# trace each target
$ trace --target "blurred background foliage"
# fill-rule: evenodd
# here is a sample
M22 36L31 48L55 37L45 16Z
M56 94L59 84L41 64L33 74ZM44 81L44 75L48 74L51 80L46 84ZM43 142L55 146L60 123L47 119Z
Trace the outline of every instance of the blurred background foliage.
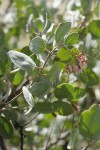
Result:
M24 144L24 150L66 150L68 149L79 150L88 145L90 139L79 133L78 129L78 123L80 116L83 111L88 109L91 105L100 103L100 34L100 0L86 0L88 1L80 0L13 0L1 0L0 3L0 104L1 112L1 116L2 116L0 125L2 126L2 120L6 118L7 119L5 122L9 125L9 136L6 137L7 134L6 127L3 132L4 138L8 138L5 142L8 150L15 150L20 149L21 135L21 127L23 127ZM43 34L42 37L46 42L46 46L47 50L51 51L55 45L54 36L56 30L58 25L69 20L72 23L70 33L77 32L79 37L78 41L75 46L79 50L85 54L88 60L87 68L83 72L79 74L75 73L71 73L68 75L66 71L62 71L63 65L66 65L62 63L59 69L59 58L64 59L61 53L56 55L61 55L56 57L55 54L48 61L38 81L39 82L44 81L43 84L47 84L47 80L45 83L45 76L46 74L46 79L52 82L53 86L47 96L41 98L41 92L34 96L33 96L35 103L40 102L45 102L48 98L53 102L59 99L59 88L54 92L57 85L63 83L68 83L78 87L82 87L85 91L85 95L73 104L74 109L76 109L73 114L66 116L68 117L59 114L57 117L53 113L49 114L44 114L40 104L40 106L35 106L39 108L39 113L35 112L35 110L30 108L22 95L21 95L10 104L10 100L17 95L20 91L23 85L27 85L31 83L36 75L38 74L38 68L35 68L34 72L32 72L32 76L28 74L23 70L16 68L9 58L7 52L11 50L15 50L23 53L31 57L35 62L37 66L41 67L45 60L47 56L47 51L40 55L32 55L32 53L29 49L29 44L32 38L37 36L41 37L41 33ZM99 140L94 144L90 145L89 150L100 149L100 142ZM46 17L48 17L48 27L47 25L43 32L43 29L46 23ZM10 127L12 125L6 122L9 120L11 120L13 127ZM12 128L13 128L13 135L9 138ZM51 26L53 26L52 31L47 31ZM45 108L46 112L52 110L47 110L50 108ZM7 102L7 107L2 106ZM36 25L32 24L32 19ZM33 90L34 92L34 86L36 89L36 85L34 85ZM44 23L40 21L44 19ZM63 95L60 90L61 96ZM55 98L54 94L57 96ZM2 127L0 130L4 129Z

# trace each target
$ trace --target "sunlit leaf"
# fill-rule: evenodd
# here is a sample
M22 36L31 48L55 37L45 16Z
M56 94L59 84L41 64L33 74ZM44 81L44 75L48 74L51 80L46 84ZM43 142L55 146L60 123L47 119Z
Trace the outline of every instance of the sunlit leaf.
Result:
M79 36L78 33L73 33L69 35L65 38L65 44L68 45L73 45L77 43L78 41Z
M13 81L14 86L15 85L19 85L22 81L24 77L24 73L26 73L22 70L19 70L15 75Z
M89 25L88 28L90 32L91 32L94 37L100 39L100 20L92 20Z
M71 59L72 56L69 50L67 49L62 48L58 51L57 55L58 59L59 57L61 61L65 61Z
M59 43L59 45L63 43L64 39L64 37L69 31L71 27L71 22L65 22L61 24L60 24L57 29L55 35L55 39L57 43L58 45Z
M15 65L21 69L26 71L30 73L31 71L32 73L32 71L35 67L36 66L35 63L30 57L23 53L12 50L8 52L8 54L10 58Z
M82 113L80 117L79 126L80 133L85 137L88 137L89 139L96 140L94 139L100 138L100 105L98 104L94 104L96 105L92 105L89 110L87 110L83 112Z
M32 107L34 106L33 102L33 98L32 95L29 90L26 86L23 86L22 91L25 99L28 104Z

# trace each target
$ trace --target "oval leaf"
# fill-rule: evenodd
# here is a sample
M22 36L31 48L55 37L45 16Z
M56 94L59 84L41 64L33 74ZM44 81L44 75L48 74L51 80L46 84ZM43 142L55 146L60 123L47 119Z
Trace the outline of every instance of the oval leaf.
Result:
M26 86L23 86L22 91L25 99L28 104L29 104L32 108L34 104L33 103L33 97L29 90Z
M57 29L55 35L55 39L57 43L58 44L62 44L64 40L64 36L68 33L71 27L71 22L66 22L61 24L60 24Z
M98 82L98 76L94 73L96 72L94 72L90 69L86 69L85 71L80 74L80 79L84 82L90 87L95 85L98 84L99 80ZM92 82L91 83L91 81L92 81Z
M84 111L81 115L79 123L79 128L80 132L84 137L88 137L89 139L96 140L98 138L100 138L100 105L98 104L93 105L92 108L91 106L89 110Z
M69 35L65 38L65 44L68 45L73 45L77 43L78 41L79 36L78 33L73 33Z
M82 97L83 95L84 97L85 91L82 89L77 87L73 87L73 86L67 83L64 83L59 85L55 88L54 92L55 96L60 99L67 98L69 100L74 101L78 101L78 99Z
M37 112L45 114L50 113L52 113L56 111L57 109L56 105L52 104L54 103L46 102L39 102L34 106L36 107L34 107Z
M62 48L58 51L57 55L58 59L59 57L61 61L63 61L70 60L72 56L70 52L68 52L70 51L63 48Z
M9 137L10 139L13 133L13 129L12 125L5 117L1 116L0 117L0 136L3 136L1 137L8 139Z
M45 49L45 44L41 37L36 37L32 39L29 45L30 51L35 54L39 54L43 52Z
M88 27L89 31L91 32L94 37L100 39L100 20L95 20L91 21Z
M12 120L13 122L17 120L18 116L17 113L13 108L10 107L6 108L3 112L3 113L8 120Z
M50 69L48 73L48 76L49 80L55 82L59 80L60 68L60 63L58 62L54 64Z
M26 71L30 73L31 73L35 66L36 66L32 59L28 56L20 52L19 52L12 50L8 52L8 54L10 58L15 65L21 69Z
M14 86L15 85L19 85L22 81L24 78L24 74L26 73L22 70L19 70L15 75L13 81Z
M32 95L34 95L38 97L42 97L46 94L47 94L51 87L51 82L47 80L42 80L44 81L37 82L32 85L31 89Z
M56 105L57 109L56 112L60 115L64 116L71 115L73 112L73 108L69 103L61 101L56 101L52 104Z

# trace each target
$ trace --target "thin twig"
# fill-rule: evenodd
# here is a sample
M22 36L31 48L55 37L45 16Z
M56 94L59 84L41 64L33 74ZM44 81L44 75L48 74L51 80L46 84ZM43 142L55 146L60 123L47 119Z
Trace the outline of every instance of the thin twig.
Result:
M66 135L65 133L63 137L63 132L61 135L58 142L58 138L55 142L49 144L47 148L49 150L49 148L56 145L59 141L64 140L68 137L70 136L70 132L68 131L67 130Z
M66 121L65 119L63 126L57 139L57 140L54 150L56 150L57 146L58 143L61 135L65 126Z
M26 126L37 117L40 113L39 113L35 115L31 120L24 124L24 128Z
M20 135L20 150L23 150L23 139L24 137L23 132L23 128L24 127L20 126L20 133L19 131Z
M21 92L22 86L18 91L14 92L16 93L16 97L13 92L8 98L6 102L4 101L0 106L0 110L1 110L7 105L11 103L22 94L22 90ZM41 68L39 73L38 74L34 79L33 82L28 86L31 87L34 82L39 78L47 62L52 53L56 48L55 48L50 52L49 53L42 68ZM27 83L23 84L26 85L26 84Z
M49 134L46 146L45 150L48 150L48 145L52 131L53 131L54 125L56 121L56 118L51 128L51 130Z
M0 136L0 144L1 150L7 150L3 137Z

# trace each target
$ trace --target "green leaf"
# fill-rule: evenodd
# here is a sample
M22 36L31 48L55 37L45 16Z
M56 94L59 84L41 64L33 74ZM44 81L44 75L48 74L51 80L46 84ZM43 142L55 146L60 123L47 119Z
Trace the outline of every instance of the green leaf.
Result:
M88 83L88 78L87 74L85 70L83 70L80 74L80 76L79 76L81 80L82 81L86 83Z
M65 38L65 45L73 45L77 43L78 41L79 36L78 33L73 33L69 35Z
M18 116L16 112L13 108L9 107L7 107L3 112L3 113L8 120L12 120L13 122L17 120Z
M98 84L99 80L98 82L98 77L95 73L95 71L94 73L91 69L87 69L80 74L80 79L84 82L90 87Z
M58 44L62 44L64 41L64 37L69 31L71 27L71 22L65 22L61 24L60 24L57 29L55 35L55 39L57 43Z
M85 137L88 137L89 139L96 140L98 138L100 138L100 105L98 104L94 104L96 105L92 105L89 110L87 110L83 112L82 113L80 117L79 126L80 133Z
M62 48L58 51L57 55L58 59L59 57L61 61L63 61L70 60L72 56L69 50Z
M49 80L54 82L58 80L59 80L60 68L60 63L58 62L56 62L50 69L48 73L48 78L51 79Z
M41 32L43 28L43 24L42 21L37 18L36 17L35 23L36 27L40 33L40 30Z
M72 85L65 83L61 84L60 84L55 88L54 93L56 97L60 99L67 98L71 100L72 98L73 100L73 94L74 90Z
M11 138L11 137L13 133L13 129L12 125L5 117L1 116L0 117L0 136L2 136L2 137L7 139Z
M28 104L32 107L34 106L33 101L33 97L29 90L26 86L23 86L22 91L25 99Z
M82 89L77 87L73 87L73 86L67 83L64 83L59 85L55 88L54 92L55 96L60 99L67 98L68 100L75 101L79 101L77 100L85 95L85 91Z
M40 102L36 103L34 108L37 112L45 114L52 113L56 111L57 109L56 105L52 104L54 103L46 102Z
M36 82L32 85L31 90L32 95L39 97L43 97L44 95L48 93L51 87L51 82L47 80L42 80L44 81Z
M6 67L5 69L5 64L3 60L2 59L1 57L0 59L0 75L3 75L5 71Z
M60 101L56 101L52 104L56 105L57 109L57 111L56 109L57 114L64 116L71 115L73 112L73 107L71 106L72 105L66 102Z
M39 12L37 8L38 7L36 7L33 5L28 5L27 10L26 8L27 13L25 13L29 16L31 14L33 14L34 18L38 18L39 16ZM19 4L20 6L20 1ZM26 6L27 6L27 5L26 4Z
M92 5L92 0L81 0L81 5L83 9L85 14L89 13L90 10Z
M13 81L14 86L15 85L19 85L22 81L24 77L25 72L23 70L19 70L15 75Z
M91 32L94 37L100 39L100 20L95 20L91 21L88 27L89 31Z
M50 28L51 24L50 18L49 20L46 12L46 18L44 22L44 26L43 31L44 33L48 31L47 30Z
M28 32L32 29L33 31L33 14L30 14L30 15L27 22L26 27L26 32Z
M33 62L33 60L28 56L20 52L19 52L12 50L8 52L8 54L13 63L18 67L23 70L27 71L27 72L31 73L33 69L34 69L36 65L35 66L35 62Z
M74 87L73 100L71 101L77 101L77 100L85 95L85 90L81 88L75 87Z
M41 37L36 37L32 39L29 45L30 51L35 54L39 54L45 51L45 44Z
M43 23L45 24L43 30L44 33L48 31L51 26L51 22L50 19L45 19L47 20Z

